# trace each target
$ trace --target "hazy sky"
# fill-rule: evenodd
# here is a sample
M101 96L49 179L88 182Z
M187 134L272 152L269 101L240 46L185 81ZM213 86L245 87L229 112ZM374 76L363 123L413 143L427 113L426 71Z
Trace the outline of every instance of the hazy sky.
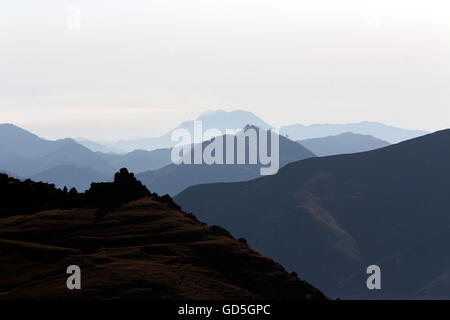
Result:
M377 121L408 128L434 130L450 126L450 1L378 0L374 1L354 0L270 0L72 0L17 0L0 2L0 122L13 122L48 138L83 137L104 140L157 135L209 109L245 109L255 113L274 126L295 123ZM73 16L72 6L79 8L81 15L80 30L74 30Z

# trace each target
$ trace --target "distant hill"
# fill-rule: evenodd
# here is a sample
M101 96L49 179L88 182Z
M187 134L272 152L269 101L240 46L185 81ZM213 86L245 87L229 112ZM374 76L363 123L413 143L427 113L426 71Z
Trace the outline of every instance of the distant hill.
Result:
M171 164L158 170L141 173L136 176L155 193L164 194L174 195L188 187L196 184L218 182L230 182L250 180L260 176L261 163L255 164L250 164L247 160L246 164L215 164L210 165L206 164ZM279 151L280 167L292 162L316 156L313 153L301 145L282 136L279 136ZM213 143L214 139L203 143L203 150L208 145ZM225 163L226 155L226 143L224 143L223 150L223 158ZM234 136L234 146L238 145ZM236 158L237 153L235 148L235 163L237 163ZM248 144L246 150L248 154ZM252 126L248 128L256 128ZM226 140L224 135L224 141Z
M161 168L171 163L171 149L167 148L165 149L158 149L150 151L144 150L136 150L129 153L123 154L110 154L98 153L98 155L107 161L113 166L117 169L125 167L134 172L142 172L152 170L156 170Z
M217 110L207 112L199 116L196 120L198 121L202 121L203 126L203 130L214 129L218 129L224 134L226 129L240 129L248 125L254 125L263 129L269 129L271 126L252 113L247 111L240 110L230 111ZM171 135L174 130L181 128L185 129L192 133L194 128L194 121L185 121L176 128L159 137L143 138L139 139L125 140L107 145L110 147L121 149L129 152L137 149L150 150L173 147L177 142L171 140Z
M76 138L75 140L80 144L84 146L94 152L100 152L110 154L123 154L126 152L120 149L108 146L101 143L82 138Z
M290 164L281 169L278 174L244 182L211 184L192 186L175 197L175 201L184 209L210 224L219 224L230 230L234 236L247 238L250 244L260 252L279 261L289 269L297 271L313 284L333 297L368 299L449 299L450 241L450 130L445 130L383 148L362 153L308 159ZM372 264L379 265L382 271L382 290L366 290L366 268Z
M324 137L332 135L337 135L348 132L357 134L370 135L376 138L392 143L396 143L421 136L426 134L429 132L417 130L409 130L386 125L375 122L358 122L360 123L338 124L320 124L304 125L298 124L280 127L280 134L285 135L287 134L290 139L295 140L301 140Z
M52 183L59 187L77 188L80 192L89 188L91 181L108 181L112 179L113 173L121 168L125 167L135 172L141 172L159 169L171 163L170 153L172 149L160 149L151 151L139 150L124 154L114 154L98 152L94 152L72 139L63 139L52 141L40 138L32 133L11 124L2 124L0 128L0 172L7 172L17 177L34 179L34 180Z
M20 156L32 158L38 158L53 152L66 142L65 140L53 141L49 141L41 138L27 131L12 124L0 124L0 157L3 158L8 155L13 154Z
M0 191L3 196L0 204L0 300L115 300L119 299L158 300L217 300L326 299L324 295L294 274L287 273L282 266L252 250L243 240L239 241L230 236L221 226L209 227L192 216L181 211L172 199L151 194L144 186L125 170L121 170L111 183L94 184L86 194L70 193L55 189L49 185L28 181L22 182L0 174ZM82 274L82 290L66 290L67 268L71 264L80 265Z
M11 124L1 124L0 129L0 169L22 177L28 177L61 165L68 165L86 167L103 174L112 174L115 168L99 156L85 147L79 144L74 139L63 139L55 141L51 141L43 139L29 132Z
M388 142L375 138L369 135L364 135L347 132L338 135L319 138L315 138L303 140L299 140L298 142L310 150L318 156L329 156L333 155L355 153L368 151L388 146Z

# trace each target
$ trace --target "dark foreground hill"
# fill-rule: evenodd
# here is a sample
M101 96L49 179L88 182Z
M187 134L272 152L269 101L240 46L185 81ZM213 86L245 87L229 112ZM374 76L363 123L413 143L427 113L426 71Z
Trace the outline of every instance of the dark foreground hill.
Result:
M0 224L0 299L264 299L325 299L322 294L294 274L287 273L279 264L254 252L242 241L235 240L221 227L209 227L191 215L183 213L169 197L161 197L151 193L126 170L122 170L115 178L113 183L94 184L86 194L56 190L52 186L30 181L22 182L10 178L5 175L0 175L0 188L2 192ZM66 270L69 265L78 265L81 269L82 289L70 291L66 286L67 275Z
M450 298L450 149L450 130L445 130L373 151L355 154L309 159L289 164L276 175L245 182L202 185L189 188L174 199L185 210L195 213L200 219L208 223L221 225L231 231L233 235L247 238L250 245L260 252L275 259L291 270L295 270L307 280L331 296L346 298L413 298L436 299ZM366 286L366 268L372 264L380 265L382 273L382 290L369 291Z

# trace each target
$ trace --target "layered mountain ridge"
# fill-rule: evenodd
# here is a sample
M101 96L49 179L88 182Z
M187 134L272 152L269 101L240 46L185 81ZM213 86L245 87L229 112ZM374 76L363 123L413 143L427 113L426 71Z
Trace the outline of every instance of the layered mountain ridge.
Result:
M347 132L338 135L300 140L298 142L310 150L318 156L327 156L363 152L373 150L385 147L389 145L389 143L380 139L378 139L370 135L364 135Z
M221 164L207 164L203 162L199 164L187 163L169 165L157 170L140 173L136 176L145 184L152 187L156 193L175 195L188 187L198 184L218 182L231 182L251 180L261 176L261 169L270 165L278 165L274 173L280 168L294 161L315 157L316 155L302 145L275 133L253 126L247 126L230 139L233 143L232 154L233 152L232 164L227 164L227 135L220 136L196 145L192 148L189 155L191 160L195 157L193 155L196 150L202 152L209 146L213 146L219 137L223 141ZM245 144L243 149L245 153L245 161L241 165L237 161L239 138L245 137L248 131L256 132L256 141L252 146L248 140L245 140ZM272 157L272 164L262 164L259 158L254 163L250 163L249 151L254 151L256 155L265 152ZM279 154L271 154L271 135L273 134L279 146ZM259 137L260 135L267 138L267 150L264 150L263 145Z

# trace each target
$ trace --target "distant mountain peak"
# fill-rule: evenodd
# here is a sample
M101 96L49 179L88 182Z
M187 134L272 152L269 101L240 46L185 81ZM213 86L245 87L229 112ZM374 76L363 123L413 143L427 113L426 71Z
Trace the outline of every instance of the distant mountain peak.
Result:
M79 146L83 146L75 140L71 138L62 138L64 139L59 139L54 142L58 142L64 144L70 144Z
M196 120L206 122L208 127L214 127L214 123L218 129L219 129L225 126L229 126L229 129L234 129L241 128L248 124L257 126L266 129L272 127L259 117L253 113L248 111L242 110L237 110L227 111L220 109L212 111L208 111L201 114Z
M218 109L216 110L209 110L205 112L204 112L196 119L199 120L200 120L206 117L217 116L222 116L227 114L242 115L250 115L256 117L258 117L256 115L249 111L237 109L237 110L226 111L222 109Z
M0 124L0 134L13 135L28 136L38 138L38 136L20 127L10 123L2 123L4 124Z
M11 123L2 123L1 125L0 123L0 128L2 127L6 128L10 127L8 128L14 127L12 128L17 128L21 129L15 125Z
M258 131L261 129L257 126L252 124L248 124L244 126L243 131L246 131L251 129L257 131Z
M226 111L222 109L218 109L216 110L209 110L202 113L200 115L197 119L197 120L217 114L222 114L226 113Z

